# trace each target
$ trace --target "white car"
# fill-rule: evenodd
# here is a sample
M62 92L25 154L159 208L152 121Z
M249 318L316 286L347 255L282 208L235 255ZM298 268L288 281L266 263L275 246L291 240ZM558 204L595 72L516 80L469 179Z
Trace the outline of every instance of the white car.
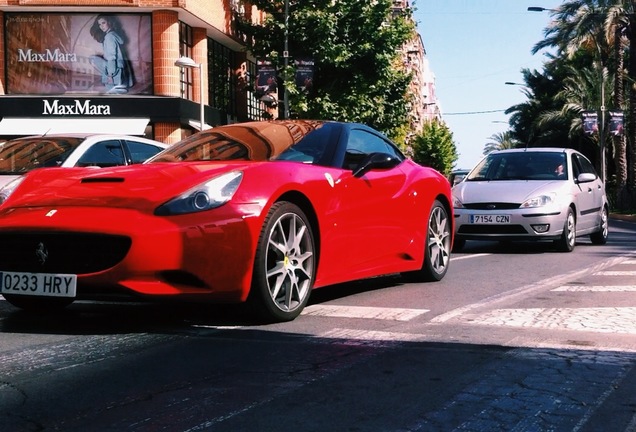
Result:
M0 188L12 180L36 168L61 167L81 167L85 166L104 167L141 163L170 145L136 136L109 134L55 134L23 137L7 141L0 145Z
M559 250L568 252L574 249L577 237L589 235L593 244L605 244L608 236L608 215L609 209L603 181L599 177L590 161L582 154L572 149L554 148L527 148L496 151L488 154L471 171L464 180L452 188L455 223L455 233L454 250L460 250L467 240L498 240L502 241L551 240Z

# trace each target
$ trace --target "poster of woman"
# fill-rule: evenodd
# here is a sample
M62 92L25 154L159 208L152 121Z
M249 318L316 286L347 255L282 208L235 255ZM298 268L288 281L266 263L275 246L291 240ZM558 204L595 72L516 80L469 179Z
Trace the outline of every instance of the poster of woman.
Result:
M5 13L6 44L7 94L153 94L151 15L136 13L124 14L76 13Z
M115 93L120 94L127 93L134 83L133 72L132 68L125 53L125 34L117 17L113 15L98 15L90 29L91 36L98 42L102 44L103 52L100 54L90 56L90 62L99 72L107 93Z

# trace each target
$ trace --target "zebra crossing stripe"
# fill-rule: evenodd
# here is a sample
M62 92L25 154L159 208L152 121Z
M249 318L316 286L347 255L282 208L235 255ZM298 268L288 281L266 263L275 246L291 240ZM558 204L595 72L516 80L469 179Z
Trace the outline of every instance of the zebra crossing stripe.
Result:
M426 309L387 308L377 307L347 306L343 305L310 305L303 310L302 315L328 317L351 318L374 319L400 321L409 321L430 311Z
M636 327L634 323L636 319L636 307L597 307L595 308L538 308L516 309L497 309L472 318L471 324L518 327L519 328L532 328L570 330L605 333L622 334L636 334Z
M353 329L335 328L316 336L322 341L327 340L332 340L354 344L375 345L384 346L388 344L394 344L402 342L411 342L424 340L425 336L421 334L402 333L394 332L376 331Z
M593 273L594 276L636 276L636 271L601 271Z
M558 287L550 291L571 292L632 292L636 291L636 285L614 286L598 286L576 285L566 285Z

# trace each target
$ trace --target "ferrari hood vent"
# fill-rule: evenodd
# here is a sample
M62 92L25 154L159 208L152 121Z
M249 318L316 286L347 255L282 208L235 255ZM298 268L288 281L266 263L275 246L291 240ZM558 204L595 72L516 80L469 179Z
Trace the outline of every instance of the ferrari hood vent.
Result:
M124 178L120 177L92 177L88 178L83 178L80 183L122 183L124 182Z

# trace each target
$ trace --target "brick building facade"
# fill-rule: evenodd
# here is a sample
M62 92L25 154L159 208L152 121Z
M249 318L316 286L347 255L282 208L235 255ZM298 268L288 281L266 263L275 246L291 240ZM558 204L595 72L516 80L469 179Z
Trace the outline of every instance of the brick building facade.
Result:
M235 0L4 0L0 2L0 118L0 137L5 139L17 135L53 132L57 130L126 133L142 135L172 144L200 128L202 102L204 123L211 126L259 118L262 114L262 104L240 84L246 74L255 72L255 64L248 57L234 26L236 14L242 14L253 20L263 19L256 9L246 10ZM195 67L179 67L174 63L183 56L193 59ZM113 59L115 50L124 57L124 63ZM110 27L107 31L98 31L99 24ZM123 70L126 79L122 81L119 75ZM121 119L138 119L131 123Z

